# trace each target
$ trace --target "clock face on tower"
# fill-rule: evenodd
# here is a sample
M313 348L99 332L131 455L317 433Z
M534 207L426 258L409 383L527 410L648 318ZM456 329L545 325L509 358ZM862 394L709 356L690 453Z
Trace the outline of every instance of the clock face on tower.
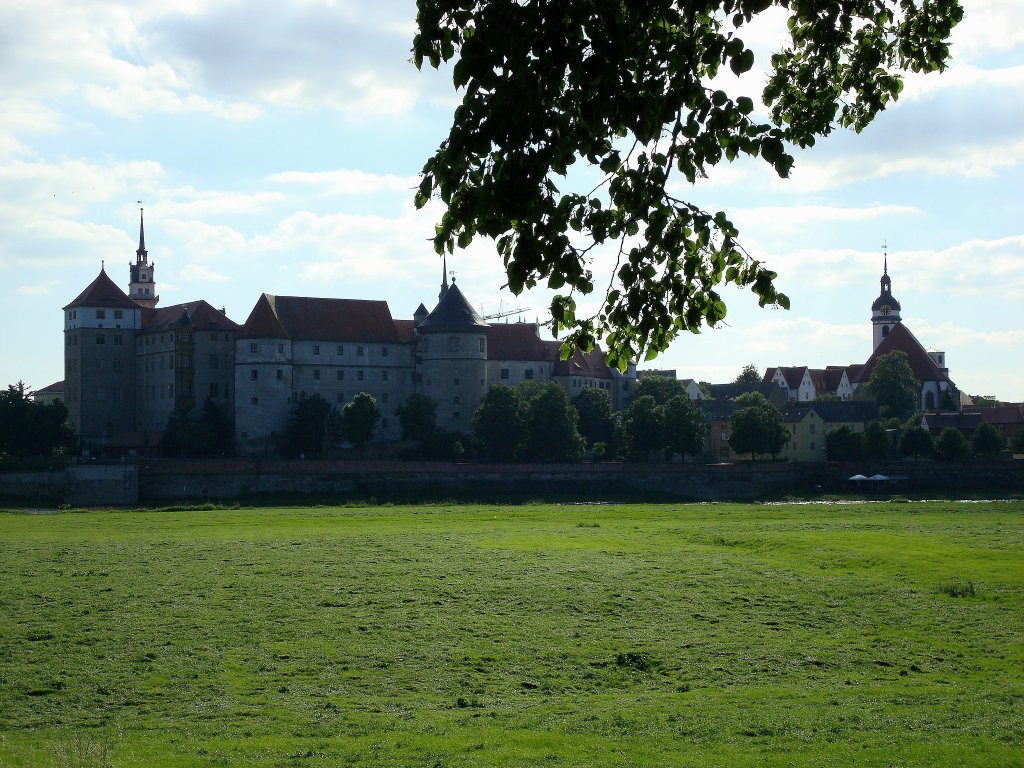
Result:
M891 309L889 305L883 305L881 308L881 313L883 316L887 316L891 313Z

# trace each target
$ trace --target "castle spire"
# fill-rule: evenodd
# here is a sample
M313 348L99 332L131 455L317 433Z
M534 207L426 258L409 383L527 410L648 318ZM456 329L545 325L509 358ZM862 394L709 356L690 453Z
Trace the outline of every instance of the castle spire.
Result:
M446 262L446 253L443 253L442 276L442 282L438 298L438 302L444 297L447 292L449 287L448 280L448 276Z
M140 223L139 246L137 252L137 260L142 263L145 263L148 259L148 252L145 246L144 224L143 213L143 208L140 207Z

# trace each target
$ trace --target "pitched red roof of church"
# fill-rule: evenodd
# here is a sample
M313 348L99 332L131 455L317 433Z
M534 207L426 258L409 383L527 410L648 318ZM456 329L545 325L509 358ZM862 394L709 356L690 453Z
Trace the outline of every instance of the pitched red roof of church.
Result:
M156 308L143 308L142 321L143 329L149 331L175 327L181 321L183 314L187 313L188 318L193 329L199 331L217 331L224 330L237 331L242 327L230 319L226 315L203 300L196 301Z
M407 340L392 317L386 301L279 296L263 293L242 328L241 337L278 338L336 341L361 341L373 343L397 343Z
M99 275L70 303L62 308L66 310L71 308L84 307L117 308L139 309L139 305L130 299L106 274L105 269L101 268Z
M879 358L894 351L901 351L906 354L911 368L918 381L948 381L948 375L939 368L907 327L902 323L896 323L875 349L858 374L856 381L861 384L867 382Z
M488 333L488 360L530 361L558 359L557 344L553 355L544 340L539 337L538 328L535 323L492 324Z

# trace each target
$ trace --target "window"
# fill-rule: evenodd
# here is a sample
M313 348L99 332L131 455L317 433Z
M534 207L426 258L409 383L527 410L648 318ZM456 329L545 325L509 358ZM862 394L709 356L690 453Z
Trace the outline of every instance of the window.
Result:
M509 380L510 372L508 368L502 368L500 371L500 378L503 380Z
M381 349L381 353L380 353L382 357L386 357L389 355L389 351L387 347L382 347Z
M213 342L217 342L217 334L212 332L209 336L209 340Z
M527 380L532 380L534 377L534 370L529 368L524 371L524 378Z
M251 405L258 405L259 402L259 398L254 396L255 397L251 397L250 401Z
M96 319L105 319L106 315L105 310L103 309L97 309L96 312Z
M448 336L448 352L458 352L460 348L460 341L459 337L455 336Z
M485 340L484 338L480 338L478 339L479 347L479 351L481 352L485 352Z
M364 372L363 370L359 370L358 372L357 370L357 380L362 381L364 380Z
M97 334L95 343L98 345L105 345L105 334L99 333L101 334Z
M344 371L343 369L339 369L338 371L337 369L336 377L338 381L340 381L344 380Z
M168 388L168 395L169 399L174 397L174 385L169 383Z
M814 434L815 434L816 425L812 423L812 424L809 425L809 433L813 435Z
M361 357L365 355L365 348L362 346L357 346L357 356Z
M212 398L219 398L219 383L214 382L209 384L209 396Z
M123 369L123 361L118 359L113 361L113 371L117 372L121 372Z
M113 312L113 316L115 320L119 319L123 319L123 310L117 310L116 308Z
M389 402L389 394L388 392L384 392L381 396L381 400L385 403Z
M284 344L280 342L277 346L278 355L279 354L284 354Z
M214 369L219 369L219 355L216 353L210 353L209 358L209 368Z
M250 343L249 348L250 353L255 355L258 351L258 344L256 343Z
M320 370L318 369L314 369L313 374L313 379L317 381L321 380L320 379Z
M343 356L344 354L344 349L343 345L338 344L336 348L336 355L339 356Z
M283 381L283 369L277 369L276 372L276 379L279 381Z
M810 450L815 450L815 443L816 442L812 441L810 443Z
M387 370L385 370L381 372L381 377L382 381L388 381L388 377L389 373Z
M250 374L250 380L253 381L258 381L258 377L259 372L258 369L251 369Z
M313 355L315 356L319 356L320 354L320 346L319 344L315 344L314 346L313 344Z
M174 355L172 354L167 356L168 369L173 370L174 368Z

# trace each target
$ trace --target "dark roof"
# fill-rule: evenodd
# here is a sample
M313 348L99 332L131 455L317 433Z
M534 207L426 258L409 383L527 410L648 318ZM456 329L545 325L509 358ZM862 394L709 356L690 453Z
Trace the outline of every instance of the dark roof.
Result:
M993 407L982 407L974 406L970 408L970 412L976 412L980 414L982 420L993 425L1005 425L1024 424L1024 408L1020 405L1002 405Z
M790 421L798 421L811 410L816 411L825 423L856 422L865 423L878 419L879 415L879 408L877 403L872 401L840 401L828 400L826 401L812 401L792 404L783 409L785 420Z
M241 327L221 312L203 300L157 308L143 308L142 319L142 329L148 332L171 329L190 324L195 331L238 331Z
M907 327L902 323L896 323L875 349L860 371L856 380L858 384L867 382L879 358L894 351L901 351L906 354L912 371L919 382L932 381L944 382L949 380L948 375L939 368Z
M583 353L577 349L568 360L560 360L560 342L555 341L546 343L552 345L556 362L553 367L553 376L580 376L594 378L612 378L612 373L605 361L605 353L597 346L588 353Z
M139 305L130 299L109 277L102 267L101 272L78 297L62 309L66 310L71 308L84 307L117 308L139 309Z
M65 384L64 379L32 392L33 396L44 395L50 395L63 394L65 391Z
M416 325L414 320L394 319L394 324L400 341L405 342L411 342L414 337Z
M397 343L403 341L405 329L401 330L392 317L387 302L374 300L336 299L280 296L263 293L242 328L241 337L280 338L333 341L361 341L371 343Z
M966 413L950 412L925 413L923 417L929 431L934 436L938 436L943 429L950 428L957 429L969 436L983 421L981 414L976 412Z
M441 331L463 329L484 330L488 328L487 324L472 307L454 283L445 290L436 307L423 321L420 326L420 330L435 331Z
M759 392L769 399L771 395L776 388L775 384L770 381L759 384L736 383L718 384L708 384L707 387L712 398L719 400L733 399L749 392Z

